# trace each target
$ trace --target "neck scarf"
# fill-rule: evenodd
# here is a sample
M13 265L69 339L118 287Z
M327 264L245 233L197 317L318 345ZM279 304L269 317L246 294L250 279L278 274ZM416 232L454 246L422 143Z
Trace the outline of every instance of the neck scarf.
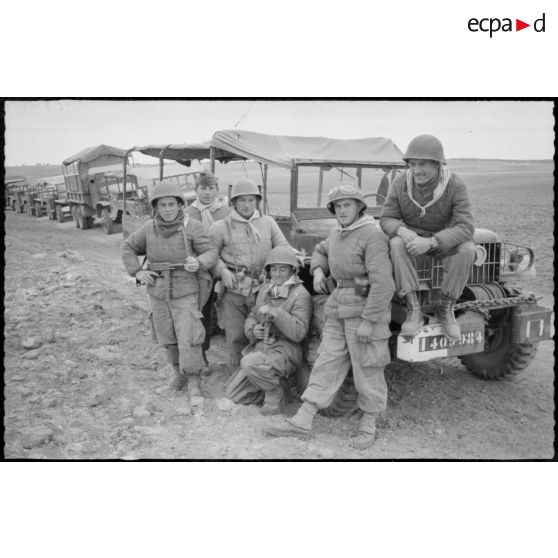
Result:
M339 222L337 225L337 229L339 232L346 231L350 231L355 230L365 225L370 224L377 226L374 218L368 215L364 215L356 221L347 227L343 227Z
M197 209L200 213L203 225L209 228L209 227L215 223L215 220L212 213L224 206L224 202L222 199L216 198L211 204L207 205L202 204L197 198L191 205Z
M410 199L421 211L419 217L424 217L427 208L428 208L438 201L446 190L451 174L448 168L445 165L440 167L440 171L438 179L439 181L433 192L433 198L426 205L422 206L413 198L412 192L414 181L411 171L407 169L406 178L407 193ZM437 179L433 179L433 181L426 184L425 187L432 184Z
M288 298L290 287L291 286L299 284L301 281L294 272L282 285L276 285L271 282L267 290L267 295L271 298L275 299L280 298Z
M180 208L176 217L173 221L167 222L163 220L158 212L156 214L153 220L154 222L154 227L156 234L160 234L166 238L170 236L176 232L179 228L183 226L184 222L184 212L182 208Z
M230 216L232 221L243 223L246 225L246 232L248 237L252 238L253 242L257 243L261 243L261 235L257 230L252 223L253 220L260 218L260 212L256 209L251 217L248 219L243 218L235 209L232 209Z

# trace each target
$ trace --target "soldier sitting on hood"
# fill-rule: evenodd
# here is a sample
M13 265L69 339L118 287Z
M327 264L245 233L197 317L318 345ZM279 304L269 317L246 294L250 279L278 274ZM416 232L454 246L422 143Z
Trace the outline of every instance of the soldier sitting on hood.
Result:
M454 305L466 284L475 256L473 216L465 182L447 168L442 144L436 137L429 135L419 135L410 142L404 157L410 168L395 179L389 191L380 216L380 227L390 238L390 250L398 296L406 298L408 309L407 317L401 328L402 335L413 338L420 330L423 324L423 318L417 294L419 290L419 280L415 257L425 254L443 260L444 271L441 287L441 297L435 312L435 317L442 326L444 334L451 340L460 340L460 328L454 316Z
M235 402L251 402L246 399L247 395L260 395L263 389L265 396L264 404L260 412L265 415L273 415L281 412L283 393L280 381L286 378L302 365L303 356L301 343L308 332L312 311L312 298L297 275L299 264L291 248L282 246L270 250L263 268L272 281L260 289L254 306L245 322L245 333L250 343L244 350L239 369L231 379L227 387L227 396Z

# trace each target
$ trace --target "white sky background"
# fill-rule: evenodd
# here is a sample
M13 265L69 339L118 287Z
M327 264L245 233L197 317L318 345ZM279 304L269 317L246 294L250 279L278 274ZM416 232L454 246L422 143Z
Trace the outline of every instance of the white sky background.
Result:
M422 133L431 133L442 139L447 157L499 158L504 159L546 159L554 157L552 102L537 101L237 101L10 101L6 102L5 165L47 163L58 164L65 158L86 147L103 143L126 149L135 145L179 143L208 140L216 130L235 128L273 134L323 136L339 138L351 138L384 136L391 139L404 151L411 138Z

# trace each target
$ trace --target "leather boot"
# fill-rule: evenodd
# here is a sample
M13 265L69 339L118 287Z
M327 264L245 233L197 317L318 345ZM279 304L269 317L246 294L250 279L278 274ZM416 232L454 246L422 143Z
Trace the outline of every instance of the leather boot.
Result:
M309 402L305 401L300 408L296 415L289 419L285 419L276 425L270 425L264 428L264 433L271 436L284 437L294 437L303 440L309 440L312 436L312 424L314 417L318 410L316 406Z
M404 337L413 337L418 334L423 324L423 317L420 304L418 300L417 293L413 291L414 292L407 293L406 297L407 307L407 313L405 321L401 327L401 332Z
M190 398L199 397L204 398L200 388L200 376L188 376L188 393Z
M274 415L281 414L281 406L283 398L283 391L280 385L274 389L269 391L265 391L265 398L264 403L259 412L263 415Z
M435 310L435 317L442 326L443 331L447 338L451 340L460 340L460 328L454 316L454 306L456 299L442 293L441 299Z
M365 412L361 418L356 432L350 436L349 444L353 449L362 450L370 448L374 444L376 437L376 425L377 413L373 413Z
M187 382L187 378L185 374L180 373L179 365L172 363L174 374L173 378L170 384L170 389L174 391L181 391L184 386L185 386Z

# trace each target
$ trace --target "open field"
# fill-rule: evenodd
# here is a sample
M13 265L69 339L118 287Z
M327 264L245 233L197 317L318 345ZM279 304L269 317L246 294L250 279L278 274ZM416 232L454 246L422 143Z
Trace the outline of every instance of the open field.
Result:
M292 439L267 439L260 430L267 420L255 408L228 404L223 395L227 376L222 336L213 338L209 357L215 372L201 384L207 398L186 415L179 397L171 395L166 387L171 375L164 353L152 344L146 317L147 297L123 271L118 252L119 235L106 236L99 226L87 231L77 230L72 222L60 223L7 212L5 220L5 418L5 454L6 458L63 459L141 458L228 459L550 459L554 454L554 341L543 341L531 366L516 378L488 383L472 377L455 358L414 365L396 361L385 369L389 389L388 412L373 448L360 452L347 448L347 436L357 417L339 419L317 418L315 439L307 443ZM501 163L492 168L484 163L455 169L469 184L477 226L494 230L503 238L535 248L538 276L527 284L531 290L545 295L545 304L553 304L553 180L551 164L541 163L518 169L516 163ZM299 403L294 393L286 411L293 415Z

